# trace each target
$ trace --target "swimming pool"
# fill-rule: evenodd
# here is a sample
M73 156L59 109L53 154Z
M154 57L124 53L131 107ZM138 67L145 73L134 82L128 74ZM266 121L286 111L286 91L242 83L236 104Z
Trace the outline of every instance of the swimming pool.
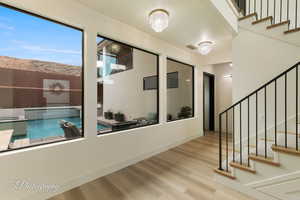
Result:
M82 128L82 122L80 118L78 117L67 117L65 118L46 119L40 120L30 120L26 121L27 125L27 136L14 136L12 139L13 142L16 139L28 138L32 140L33 139L38 139L57 136L61 136L65 135L63 130L60 126L60 121L63 120L73 123L77 128ZM98 130L102 130L107 128L108 127L103 125L99 124L98 124L97 128Z

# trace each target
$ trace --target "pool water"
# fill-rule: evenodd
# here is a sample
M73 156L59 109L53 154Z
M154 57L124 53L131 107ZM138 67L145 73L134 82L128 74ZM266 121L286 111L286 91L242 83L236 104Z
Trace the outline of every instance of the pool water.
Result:
M60 126L60 121L63 120L73 123L77 128L82 128L82 122L80 118L78 117L67 117L65 118L46 119L42 120L31 120L27 121L27 136L17 136L12 138L12 140L25 138L34 139L38 139L56 136L61 136L65 135L63 130ZM107 127L100 124L98 124L97 129L100 130L107 128Z

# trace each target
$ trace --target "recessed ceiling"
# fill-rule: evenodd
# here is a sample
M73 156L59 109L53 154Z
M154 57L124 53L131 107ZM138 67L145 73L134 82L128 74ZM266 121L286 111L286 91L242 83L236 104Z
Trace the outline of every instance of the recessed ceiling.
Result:
M177 46L183 47L187 49L185 45L197 45L200 41L210 40L215 42L215 48L220 49L231 43L233 33L229 27L225 20L209 0L77 0L81 3L105 15L122 22L135 27L154 36ZM148 22L148 15L153 9L161 8L167 10L170 14L170 18L169 27L160 33L156 33L150 26Z

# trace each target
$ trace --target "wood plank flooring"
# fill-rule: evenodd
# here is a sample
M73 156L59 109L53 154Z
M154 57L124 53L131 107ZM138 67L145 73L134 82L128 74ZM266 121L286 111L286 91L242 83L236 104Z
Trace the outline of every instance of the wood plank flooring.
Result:
M215 133L209 133L205 136L194 140L177 147L134 165L76 188L50 199L51 200L253 200L253 199L218 184L214 180L214 174L213 169L217 167L218 163L218 135Z

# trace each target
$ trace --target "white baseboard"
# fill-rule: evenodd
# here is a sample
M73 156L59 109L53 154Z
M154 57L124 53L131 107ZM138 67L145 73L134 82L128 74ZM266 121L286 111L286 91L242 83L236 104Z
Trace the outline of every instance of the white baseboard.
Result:
M120 170L127 167L135 164L141 161L146 159L163 152L192 140L202 136L203 134L201 135L198 134L191 136L183 140L177 141L167 145L162 146L153 151L146 153L140 155L133 159L128 160L124 161L121 162L99 170L98 171L85 174L82 175L82 174L78 177L72 180L66 182L58 190L53 193L37 193L24 198L21 200L35 200L48 199L59 194L60 194L94 180L112 173Z

